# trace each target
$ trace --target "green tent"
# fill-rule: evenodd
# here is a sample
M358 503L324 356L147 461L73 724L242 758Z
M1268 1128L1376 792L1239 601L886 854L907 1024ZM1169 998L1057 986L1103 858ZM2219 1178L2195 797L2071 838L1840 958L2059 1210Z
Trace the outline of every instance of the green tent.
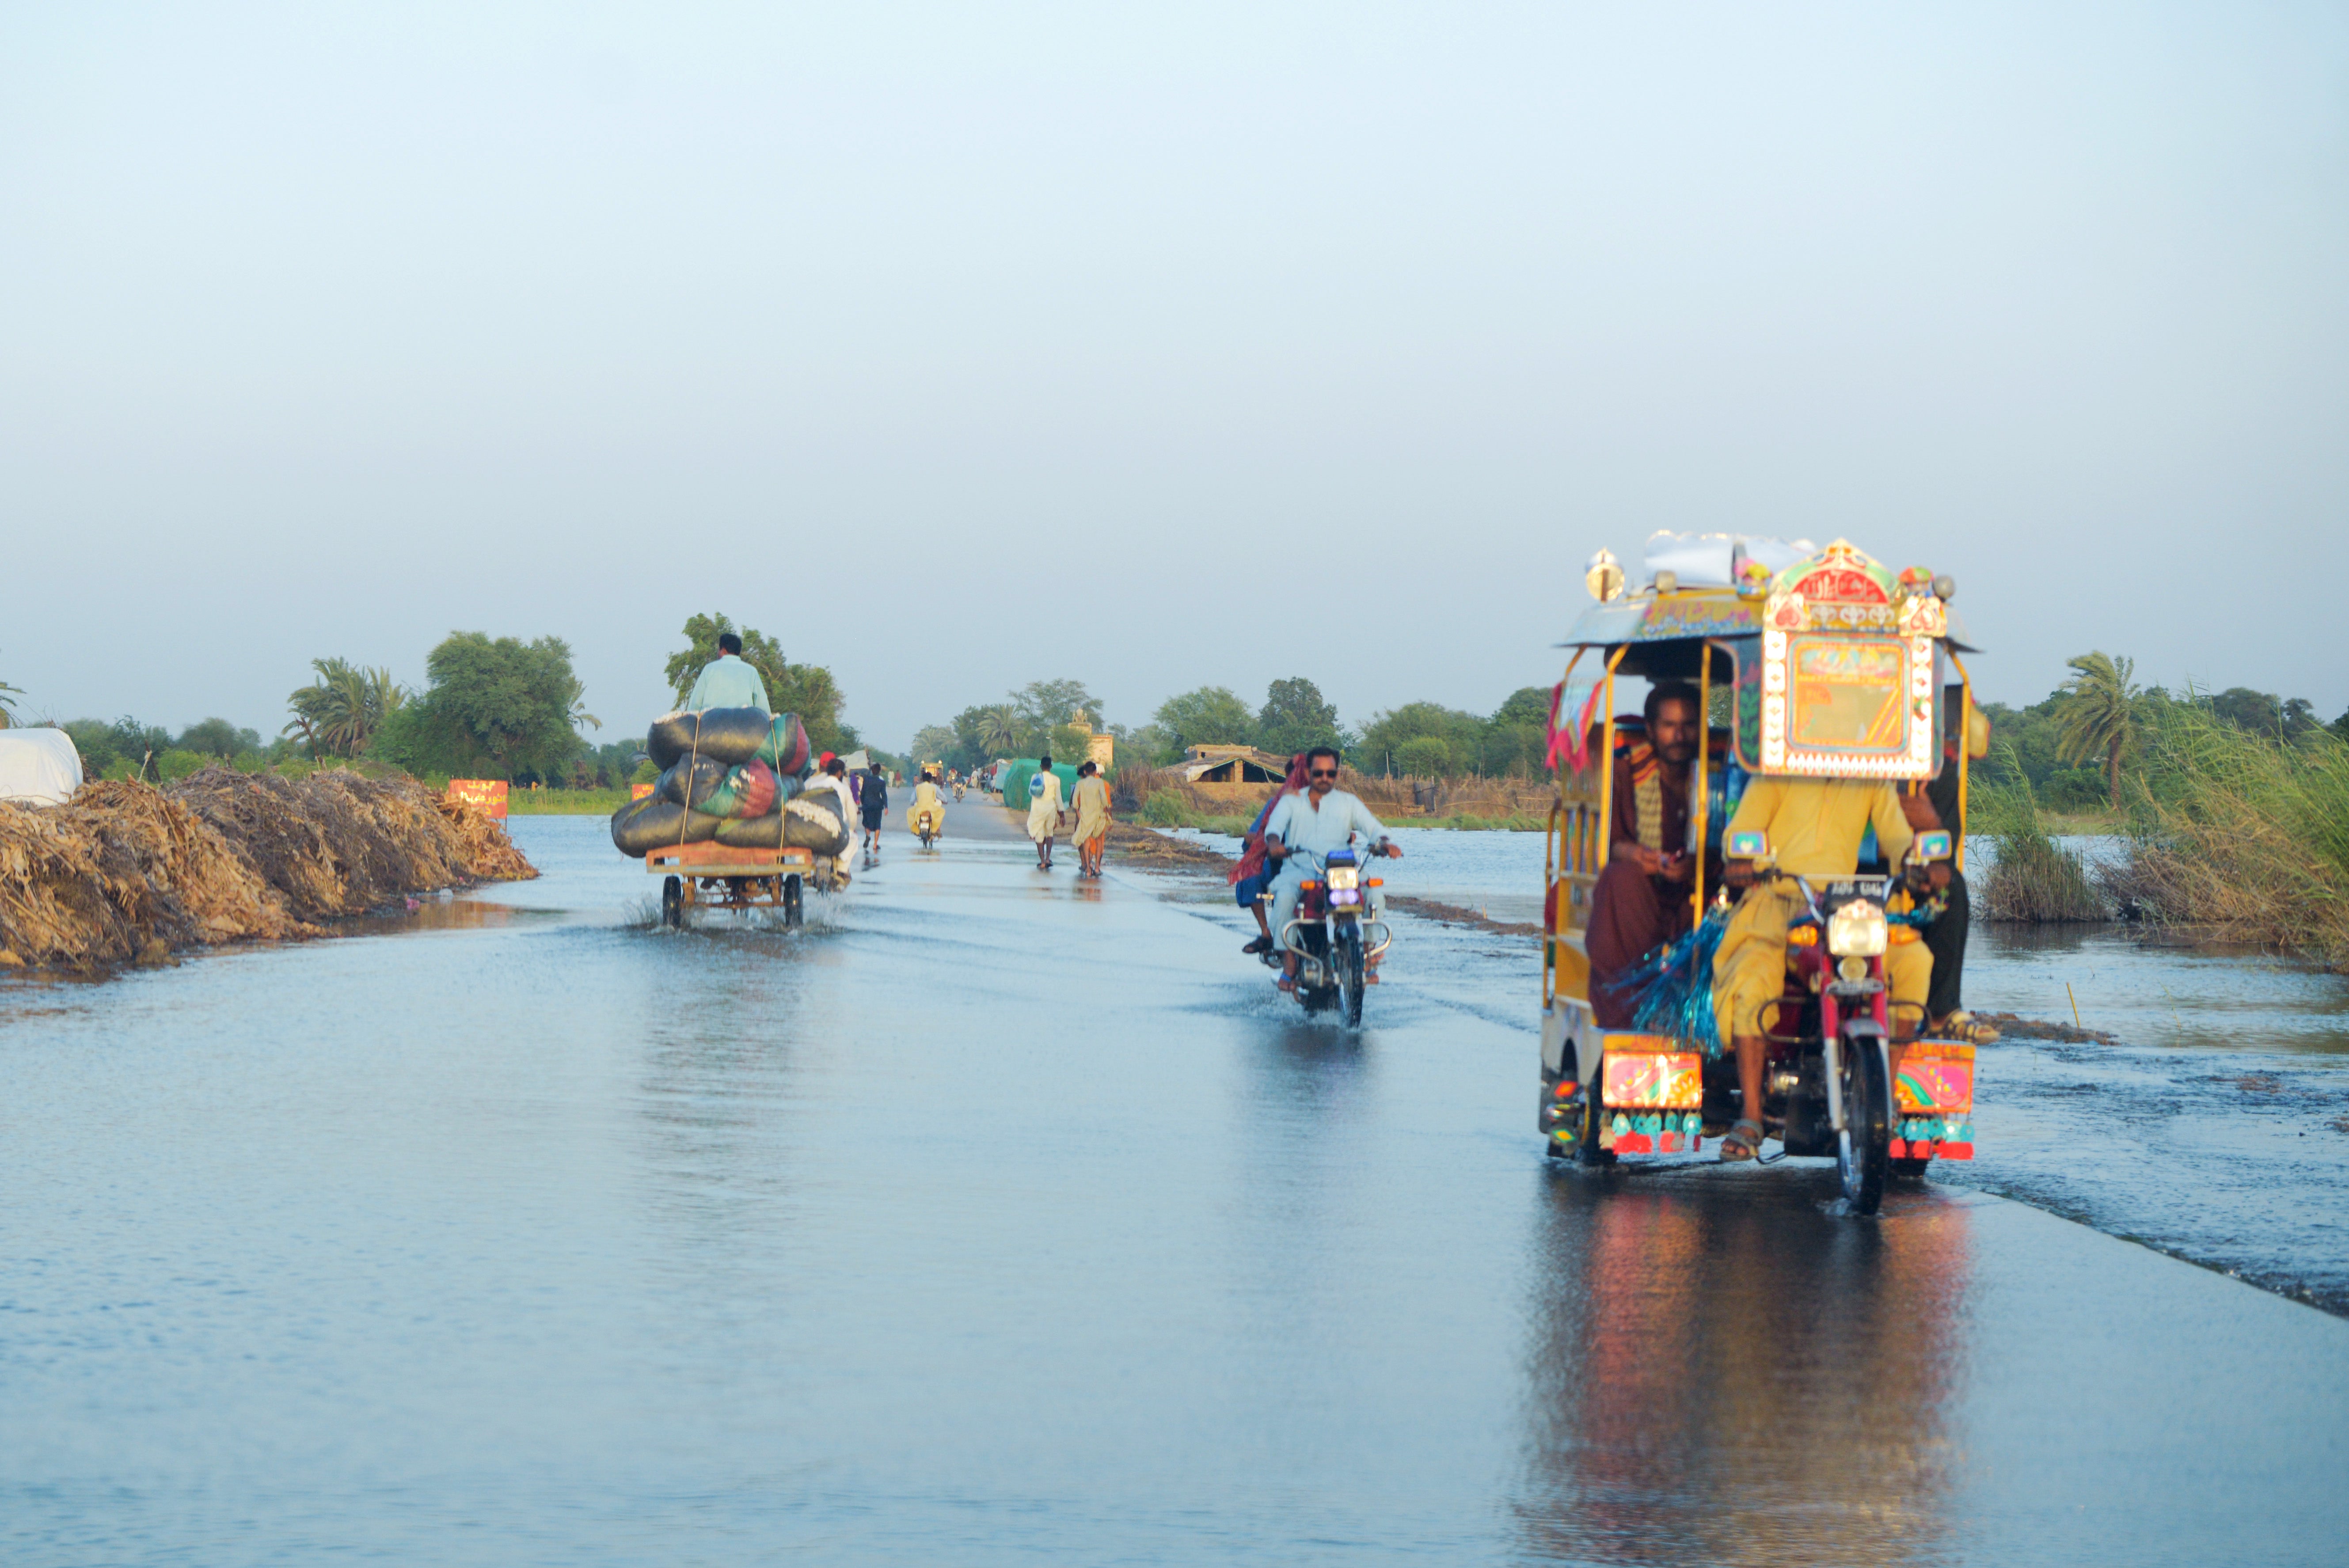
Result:
M1030 802L1030 782L1039 768L1039 758L1020 758L1010 760L1000 774L1003 803L1009 808L1025 813ZM1050 770L1061 779L1063 802L1072 796L1078 777L1076 765L1055 761Z

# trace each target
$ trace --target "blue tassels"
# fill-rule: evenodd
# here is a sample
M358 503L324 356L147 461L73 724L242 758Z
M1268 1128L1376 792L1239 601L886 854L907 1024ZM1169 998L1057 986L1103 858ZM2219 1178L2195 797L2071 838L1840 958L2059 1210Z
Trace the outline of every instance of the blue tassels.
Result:
M1644 991L1635 1016L1636 1026L1642 1032L1677 1037L1699 1047L1709 1059L1723 1052L1713 1008L1713 959L1728 920L1728 911L1716 908L1688 934L1649 956L1622 977L1618 986L1626 991Z

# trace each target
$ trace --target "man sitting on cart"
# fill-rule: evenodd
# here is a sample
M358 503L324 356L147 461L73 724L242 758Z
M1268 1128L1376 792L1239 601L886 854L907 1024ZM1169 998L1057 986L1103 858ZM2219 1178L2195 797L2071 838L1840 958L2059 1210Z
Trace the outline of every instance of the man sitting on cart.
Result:
M1630 983L1630 975L1657 947L1669 944L1691 928L1693 859L1689 851L1689 793L1702 717L1699 693L1685 682L1667 682L1652 686L1644 707L1647 735L1614 760L1609 859L1594 888L1586 940L1591 969L1590 995L1595 1022L1606 1029L1630 1029L1643 993ZM1708 881L1718 886L1718 862L1709 867Z
M1787 882L1755 884L1752 861L1728 860L1726 882L1745 891L1725 929L1714 962L1714 1005L1720 1035L1734 1043L1745 1112L1723 1143L1721 1159L1730 1162L1750 1160L1759 1152L1764 1131L1760 1119L1767 1044L1764 1034L1786 987L1786 945L1790 919L1804 908L1801 892ZM1888 863L1899 867L1906 857L1915 836L1890 781L1765 777L1749 783L1727 832L1763 832L1778 871L1816 882L1855 874L1863 840L1871 823ZM1895 1042L1911 1038L1929 993L1933 959L1922 942L1889 945L1883 958Z
M740 657L742 640L734 631L722 632L718 638L719 656L702 668L684 704L688 712L717 707L752 707L771 714L771 701L759 671Z

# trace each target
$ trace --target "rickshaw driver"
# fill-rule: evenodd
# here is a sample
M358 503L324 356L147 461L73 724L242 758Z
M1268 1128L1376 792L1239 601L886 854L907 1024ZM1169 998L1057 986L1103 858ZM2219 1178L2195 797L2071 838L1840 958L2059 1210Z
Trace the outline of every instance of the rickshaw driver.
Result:
M1733 859L1725 862L1726 882L1745 891L1723 934L1714 962L1714 1005L1719 1033L1734 1043L1744 1110L1722 1146L1723 1162L1744 1161L1758 1155L1764 1133L1761 1117L1766 1046L1764 1019L1785 991L1787 933L1791 918L1801 907L1799 890L1782 884L1754 885L1754 862ZM1780 871L1814 881L1855 875L1863 838L1871 822L1889 864L1901 865L1915 835L1890 781L1764 777L1749 783L1727 832L1764 832ZM1896 1045L1911 1037L1930 988L1932 959L1922 942L1889 946L1883 956Z

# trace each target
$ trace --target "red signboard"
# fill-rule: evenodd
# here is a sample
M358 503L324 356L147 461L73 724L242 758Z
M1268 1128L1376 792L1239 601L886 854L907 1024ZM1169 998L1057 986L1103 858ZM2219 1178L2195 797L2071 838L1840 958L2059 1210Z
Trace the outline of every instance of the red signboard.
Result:
M502 780L451 779L448 787L445 798L453 802L461 802L481 809L495 819L503 820L508 816L508 783Z
M631 799L640 799L647 798L653 794L657 786L654 783L632 783L631 789Z

